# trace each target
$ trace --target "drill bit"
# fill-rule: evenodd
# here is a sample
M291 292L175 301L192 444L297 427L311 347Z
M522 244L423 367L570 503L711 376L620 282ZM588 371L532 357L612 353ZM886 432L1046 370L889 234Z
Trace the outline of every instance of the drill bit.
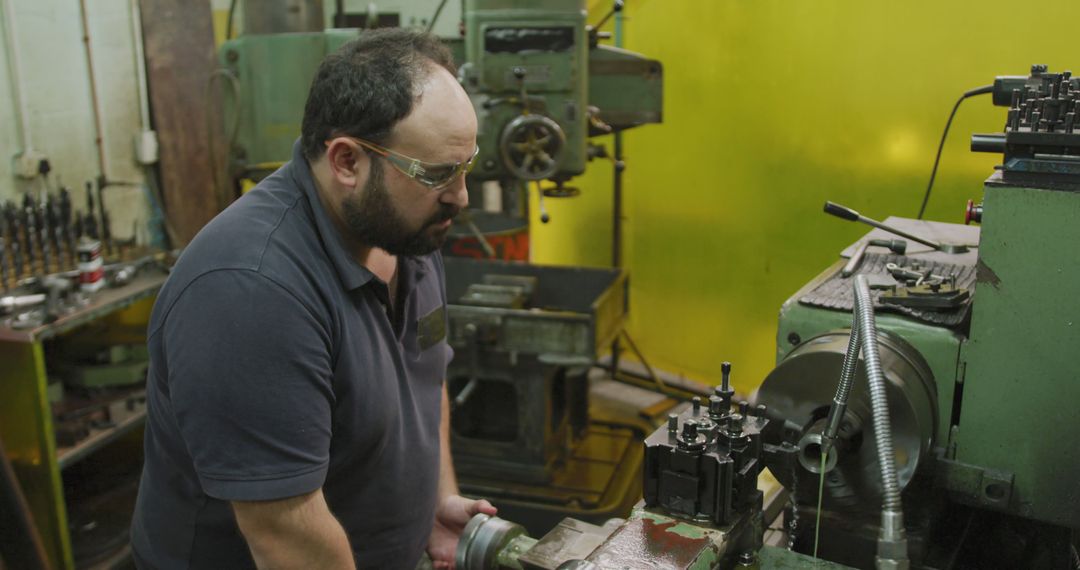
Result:
M70 192L66 186L60 189L60 196L58 206L59 222L64 243L67 250L68 266L75 267L76 263L76 243L77 237L72 226L72 206Z
M74 217L73 224L73 233L75 240L76 245L81 238L85 236L84 218L80 213L76 213Z
M8 292L9 270L9 252L7 235L8 225L5 216L0 215L0 290Z
M49 228L49 237L52 250L55 254L56 267L58 272L63 269L64 261L63 251L65 243L62 229L60 222L59 202L55 195L50 194L47 199L45 207L45 214L46 224Z
M5 203L3 214L8 230L9 240L8 245L11 252L13 271L13 275L16 281L23 272L23 262L22 247L20 243L20 239L21 229L18 210L14 203L10 200Z
M112 249L113 244L112 240L110 222L108 213L105 207L105 202L103 196L104 184L99 181L97 189L98 207L100 218L100 225L103 257L108 256L113 254Z
M84 218L83 225L83 230L86 235L94 240L99 239L97 224L97 219L94 210L93 187L92 182L88 181L86 184L86 190L87 212Z
M53 265L54 253L52 225L49 224L49 213L47 205L49 195L46 194L46 198L38 203L35 208L35 218L37 222L38 236L38 241L41 246L43 273L48 274L53 271Z
M24 196L22 211L23 211L25 240L26 248L26 259L29 272L32 274L36 271L36 262L41 256L41 245L38 241L38 236L36 215L32 197L28 194Z

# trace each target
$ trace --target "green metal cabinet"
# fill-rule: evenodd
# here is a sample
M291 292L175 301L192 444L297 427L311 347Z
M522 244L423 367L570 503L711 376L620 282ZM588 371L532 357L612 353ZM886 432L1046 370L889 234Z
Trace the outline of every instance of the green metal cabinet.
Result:
M1080 465L1080 449L1072 439L1080 428L1080 374L1073 359L1080 351L1080 265L1075 247L1080 243L1080 198L1077 189L1045 189L1007 185L996 172L985 185L976 292L969 339L962 349L960 378L963 383L959 428L955 438L955 461L981 468L966 484L969 502L1038 520L1080 529L1080 501L1075 467Z

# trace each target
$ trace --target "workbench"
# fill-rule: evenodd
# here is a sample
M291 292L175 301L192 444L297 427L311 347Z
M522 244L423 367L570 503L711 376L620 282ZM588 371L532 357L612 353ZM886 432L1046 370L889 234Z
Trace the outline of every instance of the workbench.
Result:
M159 270L146 270L124 286L102 290L91 296L85 305L48 323L22 329L0 326L0 434L46 550L51 568L63 569L75 567L69 527L68 506L65 501L63 472L121 438L141 430L145 417L144 407L131 407L121 420L99 429L92 429L88 436L64 448L57 445L53 411L48 395L49 373L45 345L94 324L96 334L123 336L124 343L144 343L146 323L156 294L165 280L166 274Z

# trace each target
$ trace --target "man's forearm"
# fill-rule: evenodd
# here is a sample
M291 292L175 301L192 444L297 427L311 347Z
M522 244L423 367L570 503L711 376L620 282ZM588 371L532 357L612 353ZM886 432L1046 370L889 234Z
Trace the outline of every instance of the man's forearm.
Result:
M258 567L278 569L307 568L354 569L355 564L348 538L343 528L330 511L320 490L310 494L283 500L259 502L234 502L233 506L238 524L247 542Z
M440 468L438 488L438 505L447 497L459 494L450 446L450 409L448 393L446 384L444 381L442 400L442 414L440 426Z

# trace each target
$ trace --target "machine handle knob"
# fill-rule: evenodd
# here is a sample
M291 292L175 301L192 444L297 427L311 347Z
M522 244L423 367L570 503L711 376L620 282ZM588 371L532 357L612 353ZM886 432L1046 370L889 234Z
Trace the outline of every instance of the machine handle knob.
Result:
M858 221L860 217L860 214L854 210L827 200L824 206L824 212L849 221Z
M681 437L684 442L691 443L696 443L698 435L698 421L691 419L683 423Z
M906 252L907 243L905 240L901 240L873 239L875 240L870 240L869 245L885 247L897 255L904 255Z
M975 204L970 198L967 202L964 219L965 225L970 225L972 222L977 223L981 223L981 219L983 208L982 204Z

